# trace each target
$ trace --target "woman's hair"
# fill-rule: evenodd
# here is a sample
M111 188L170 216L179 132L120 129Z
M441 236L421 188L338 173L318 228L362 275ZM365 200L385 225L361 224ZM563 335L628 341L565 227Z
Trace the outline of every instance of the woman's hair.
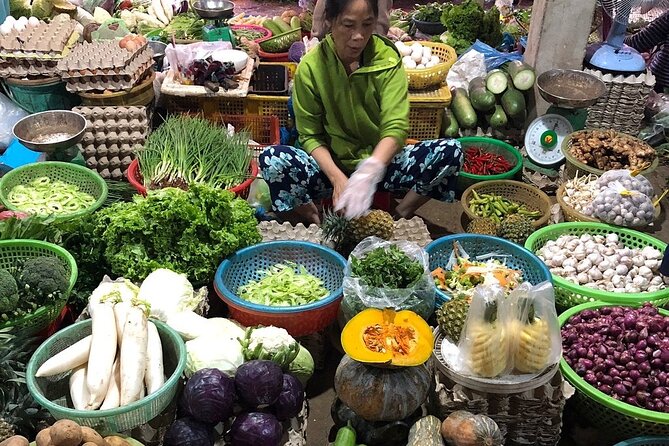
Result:
M347 7L353 0L318 0L321 1L326 1L325 8L325 19L328 21L333 22ZM366 0L366 1L372 10L374 18L377 18L379 13L378 0Z

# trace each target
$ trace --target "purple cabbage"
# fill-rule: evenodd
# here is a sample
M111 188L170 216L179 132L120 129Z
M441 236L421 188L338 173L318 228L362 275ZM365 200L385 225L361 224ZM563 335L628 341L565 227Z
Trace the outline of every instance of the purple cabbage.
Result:
M213 432L213 428L196 420L189 418L183 418L177 420L170 426L165 435L163 442L163 446L213 446L214 442Z
M273 404L278 398L283 388L283 373L281 367L272 361L266 360L251 360L241 365L237 370L235 377L235 384L238 395L243 402L249 406L255 408L262 408Z
M254 412L239 415L233 423L230 432L231 439L234 446L279 446L283 435L283 429L281 424L274 415L266 413Z
M234 380L225 375L218 368L205 368L194 373L186 384L181 401L182 407L187 414L199 421L213 425L226 420L232 415L234 405L237 399Z
M283 388L277 400L272 406L273 411L279 421L285 421L298 415L303 406L305 395L303 387L300 381L291 374L283 374Z

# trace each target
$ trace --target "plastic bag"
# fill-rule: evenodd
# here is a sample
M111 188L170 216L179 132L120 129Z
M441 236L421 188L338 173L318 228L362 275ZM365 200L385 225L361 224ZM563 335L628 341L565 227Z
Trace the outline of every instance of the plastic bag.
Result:
M486 66L484 58L484 55L474 51L469 51L459 58L448 71L446 80L449 87L454 88L463 88L467 89L471 80L477 77L485 77L486 73Z
M653 203L648 196L640 192L632 190L628 190L619 182L612 182L609 186L601 190L590 205L586 209L586 214L597 218L606 223L629 227L635 227L644 226L652 223L655 217L655 211Z
M631 171L624 169L619 170L611 170L607 171L597 179L597 186L601 189L609 187L615 182L619 182L627 190L639 192L652 198L655 194L654 189L651 183L648 179L641 175L632 176Z
M272 206L269 187L267 183L261 178L256 178L252 183L249 190L249 194L247 201L252 207L256 208L261 208L264 210L271 210Z
M523 61L523 55L519 52L504 53L499 51L484 43L478 40L461 56L463 57L471 51L475 51L483 55L485 63L486 69L488 71L498 68L508 62L516 60Z
M346 267L343 288L344 295L341 307L344 318L348 321L359 312L367 308L393 308L397 310L410 310L427 320L434 311L436 289L429 268L429 258L427 253L417 244L406 241L386 241L376 237L367 237L352 252ZM389 248L393 244L409 257L420 262L423 268L423 274L420 279L408 288L403 289L387 288L380 288L367 285L364 281L351 275L351 257L362 258L372 251L378 248Z
M226 53L233 48L230 42L217 41L215 42L201 42L184 45L179 44L175 45L168 45L165 50L165 58L172 69L184 69L189 66L192 61L199 59L206 59L211 56L213 60L217 60L222 62L226 62Z
M119 39L131 33L122 19L114 19L112 18L102 23L97 30L92 32L91 36L94 41L103 40L110 40Z
M511 336L510 323L510 307L506 303L503 288L497 285L479 285L475 289L459 343L459 362L458 367L462 373L487 378L493 378L507 374L512 371L513 367L510 355Z
M28 113L6 96L1 94L0 95L0 149L5 150L11 143L14 140L13 129L14 124L24 117L28 116Z
M511 313L512 325L511 347L513 366L520 373L538 374L559 361L561 356L561 336L555 304L554 289L550 282L545 282L535 285L525 282L511 292L507 300L512 309Z

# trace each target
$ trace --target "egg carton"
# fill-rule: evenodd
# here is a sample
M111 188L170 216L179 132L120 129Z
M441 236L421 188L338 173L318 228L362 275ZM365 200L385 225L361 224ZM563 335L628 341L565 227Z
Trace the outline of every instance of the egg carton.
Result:
M146 107L142 106L110 106L102 107L78 106L73 108L73 110L81 114L90 122L101 120L108 125L113 125L120 120L128 120L137 119L141 122L146 123L148 119Z
M107 145L107 144L91 145L81 146L81 153L85 160L88 167L98 172L105 179L121 180L127 177L127 171L129 166L135 158L136 152L142 149L142 144L136 144L135 145L125 144L120 145L114 144Z
M104 40L91 43L85 42L79 44L64 58L59 62L58 67L62 72L62 76L75 77L106 74L107 75L123 73L129 68L136 59L148 56L152 59L153 53L146 43L135 51L128 51L127 49L121 48L116 40Z
M149 122L146 107L141 106L137 107L124 107L111 106L107 107L75 107L73 110L83 115L87 121L87 125L83 140L85 144L100 144L108 142L114 143L143 144L149 131Z
M30 76L35 76L58 77L59 73L56 60L34 60L4 59L0 59L0 77L5 78L22 78Z
M26 58L30 59L49 58L60 58L67 49L75 43L78 38L72 38L78 23L65 15L58 15L49 23L41 21L38 25L28 26L20 32L14 29L8 34L0 35L0 58Z
M136 66L131 65L127 73L111 75L112 76L103 75L99 76L95 75L78 77L62 76L66 84L66 89L71 92L75 93L91 91L95 90L100 91L113 91L130 90L142 79L148 74L150 74L153 64L152 57L149 55L147 60L143 63ZM138 62L139 58L132 63Z

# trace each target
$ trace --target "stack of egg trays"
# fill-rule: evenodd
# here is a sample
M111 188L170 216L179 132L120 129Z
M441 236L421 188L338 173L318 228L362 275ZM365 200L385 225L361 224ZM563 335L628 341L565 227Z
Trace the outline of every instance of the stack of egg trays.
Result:
M0 77L22 78L28 76L57 76L59 72L57 66L64 55L76 42L79 36L75 31L77 22L64 15L58 15L49 23L41 21L36 25L29 25L22 31L13 30L8 34L0 35Z
M120 47L117 40L107 40L105 41L85 42L78 45L63 59L58 64L60 75L66 83L67 90L74 93L92 91L113 91L130 90L150 71L153 64L153 53L150 47L146 44L136 51L132 52Z
M88 122L81 144L81 151L88 167L97 171L104 179L121 180L127 177L127 169L138 151L142 150L149 130L149 123L146 106L117 106L97 107L82 106L72 109L84 116Z

